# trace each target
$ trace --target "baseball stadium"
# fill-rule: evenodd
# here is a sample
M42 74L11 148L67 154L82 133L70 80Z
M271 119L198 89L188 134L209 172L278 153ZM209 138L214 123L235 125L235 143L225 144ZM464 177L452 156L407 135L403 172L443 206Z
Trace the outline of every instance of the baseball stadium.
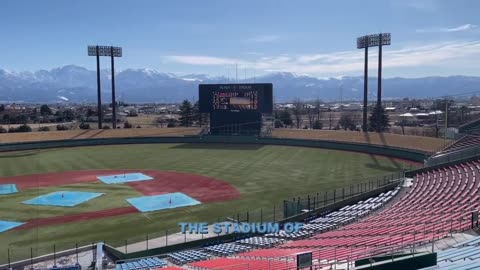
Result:
M478 13L480 2L461 0L455 1L399 0L381 1L112 1L4 0L0 5L1 36L0 103L0 270L369 270L459 270L480 269L480 107L478 65L480 47ZM391 32L370 33L386 28L395 33L393 46ZM368 73L373 61L376 74ZM386 73L382 75L384 53Z
M263 114L272 112L272 84L248 84L248 93L255 92L255 100L232 118L225 99L246 95L235 85L199 85L200 109L210 115L210 126L202 128L78 130L45 133L1 134L1 154L0 261L2 268L49 267L53 269L79 269L83 267L126 269L316 269L381 267L376 269L389 269L414 265L426 267L442 263L455 266L459 257L477 263L479 238L471 232L478 226L479 193L480 186L476 180L479 169L476 123L469 123L457 139L449 139L367 132L273 129L262 121ZM229 223L276 222L282 225L294 221L304 224L300 231L292 233L281 231L269 234L253 233L215 233L209 228L207 233L200 234L181 232L178 224L184 222Z

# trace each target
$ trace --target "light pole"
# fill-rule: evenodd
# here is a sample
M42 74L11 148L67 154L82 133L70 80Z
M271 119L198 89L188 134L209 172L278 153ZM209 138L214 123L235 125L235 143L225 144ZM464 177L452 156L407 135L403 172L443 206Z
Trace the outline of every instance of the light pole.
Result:
M365 49L364 64L364 86L363 119L363 123L362 127L364 132L368 131L367 130L367 118L368 96L368 48L379 46L378 71L378 78L377 101L377 106L381 106L381 99L382 93L381 89L382 63L382 46L391 44L391 33L381 33L379 34L367 35L357 38L357 49Z
M122 47L105 46L101 46L95 45L97 46L88 46L88 56L95 56L97 60L97 83L98 121L98 128L101 129L102 127L102 121L101 98L100 70L100 63L99 56L110 56L111 58L112 94L112 126L115 130L116 126L116 111L115 88L114 65L114 57L122 57Z

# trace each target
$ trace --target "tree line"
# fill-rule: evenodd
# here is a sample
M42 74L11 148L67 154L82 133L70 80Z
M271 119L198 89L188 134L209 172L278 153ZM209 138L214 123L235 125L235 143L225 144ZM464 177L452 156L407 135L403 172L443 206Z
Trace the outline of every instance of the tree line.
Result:
M362 119L360 112L348 111L344 111L340 113L340 117L336 125L334 122L334 112L330 110L322 110L321 106L322 102L318 99L311 103L305 103L296 98L289 108L276 109L274 112L274 124L275 128L291 127L307 129L323 129L323 115L327 112L328 129L333 130L343 129L344 130L361 130L360 126ZM388 130L390 126L390 120L388 115L382 106L375 106L371 111L368 120L368 130L370 131L383 132ZM302 122L307 124L302 126Z
M165 121L168 127L173 127L177 125L185 127L189 127L194 125L205 126L208 122L208 115L200 112L199 106L199 102L197 101L193 104L188 100L184 100L179 107L179 116L178 121L173 118L158 120L161 121Z

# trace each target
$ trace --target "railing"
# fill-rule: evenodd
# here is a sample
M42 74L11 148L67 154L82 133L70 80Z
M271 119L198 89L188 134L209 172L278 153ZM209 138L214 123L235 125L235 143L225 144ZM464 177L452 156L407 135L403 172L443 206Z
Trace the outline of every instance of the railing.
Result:
M377 244L365 245L361 244L338 246L331 246L313 247L305 248L305 251L312 252L313 263L313 267L325 267L325 269L353 269L357 261L361 259L369 261L372 264L380 261L374 258L381 256L383 261L392 261L401 256L405 256L410 255L414 256L420 252L425 254L438 252L440 250L437 242L444 239L451 238L451 240L442 242L443 249L450 248L458 243L452 237L453 233L462 232L471 228L471 224L467 218L460 218L456 220L432 222L428 222L423 230L397 234L386 234L382 236L386 239L390 239L390 242L383 244ZM291 255L268 258L262 258L254 256L240 256L236 255L233 257L242 259L275 261L292 262L296 262L296 255ZM455 230L447 224L455 222L462 224ZM407 241L407 236L413 236L413 241ZM394 241L394 237L400 237L400 242ZM236 269L225 267L217 269ZM283 269L296 269L287 267ZM476 227L479 227L477 222Z
M434 166L458 161L471 158L480 155L480 145L476 145L465 149L460 149L456 151L444 153L445 154L439 153L436 155L431 157L425 161L425 167Z

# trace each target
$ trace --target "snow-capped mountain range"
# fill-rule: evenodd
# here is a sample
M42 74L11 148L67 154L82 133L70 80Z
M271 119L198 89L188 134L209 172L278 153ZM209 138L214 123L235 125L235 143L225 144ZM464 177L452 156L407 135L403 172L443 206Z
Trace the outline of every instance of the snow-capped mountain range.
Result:
M48 70L41 70L34 72L12 72L0 69L0 102L96 102L96 71L73 65ZM176 75L171 73L164 73L149 69L126 69L115 74L117 98L129 102L176 102L186 99L196 99L198 95L198 83L234 83L235 79L223 77L212 77L202 74ZM298 97L305 100L319 98L326 101L339 100L339 98L360 100L363 96L363 76L353 77L331 78L324 79L284 72L270 74L253 79L239 80L240 83L263 82L273 83L275 102L286 102ZM395 78L383 79L383 98L400 98L407 97L414 98L437 97L475 91L480 91L480 77L454 76L447 77ZM109 70L102 70L101 75L103 99L108 102L110 98L111 87ZM376 99L377 78L369 78L369 94L371 99Z

